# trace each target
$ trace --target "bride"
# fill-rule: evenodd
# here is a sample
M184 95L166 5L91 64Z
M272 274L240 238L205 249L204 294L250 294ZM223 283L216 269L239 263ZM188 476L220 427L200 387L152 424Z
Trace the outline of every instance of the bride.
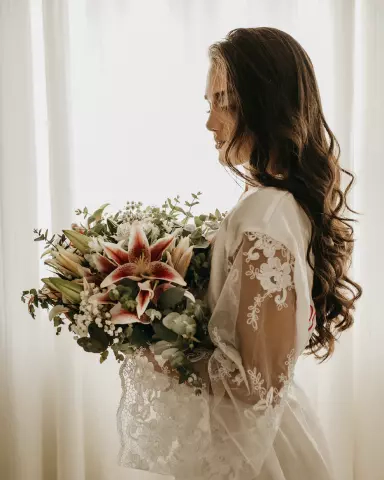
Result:
M271 27L232 30L226 38L210 47L210 65L205 96L210 106L207 128L213 133L220 163L245 180L246 190L223 222L214 240L210 281L207 298L212 313L208 330L215 347L214 351L201 351L192 359L205 384L202 395L196 397L186 383L179 385L172 372L150 349L135 357L127 357L121 368L123 393L118 414L118 424L121 437L120 465L173 476L178 480L327 480L334 478L325 441L315 413L294 379L295 364L301 354L311 354L322 360L332 356L336 335L352 326L355 302L361 294L361 288L348 277L353 245L353 230L344 214L347 208L346 193L341 188L341 172L353 177L340 167L337 142L324 117L312 63L304 50L290 35Z

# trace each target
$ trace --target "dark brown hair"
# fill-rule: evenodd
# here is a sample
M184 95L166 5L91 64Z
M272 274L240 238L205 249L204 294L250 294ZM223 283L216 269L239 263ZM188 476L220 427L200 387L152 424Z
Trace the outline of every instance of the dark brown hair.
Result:
M316 328L306 349L306 354L314 354L318 359L325 360L333 353L337 335L352 326L355 303L362 293L361 287L348 277L354 242L353 219L346 216L346 210L356 214L348 205L346 197L354 181L354 176L339 165L340 147L324 117L316 79L312 63L308 55L298 42L285 32L272 28L239 28L231 31L224 40L214 44L208 49L213 68L224 68L228 94L235 99L236 117L236 127L226 152L225 161L230 169L249 183L273 187L291 192L308 216L312 225L311 238L306 258L315 273L312 294L316 310ZM254 139L250 161L250 176L240 172L229 160L230 150L238 152L244 139L251 135ZM345 174L351 179L344 192L341 187L341 174ZM272 166L270 161L274 151L276 160Z

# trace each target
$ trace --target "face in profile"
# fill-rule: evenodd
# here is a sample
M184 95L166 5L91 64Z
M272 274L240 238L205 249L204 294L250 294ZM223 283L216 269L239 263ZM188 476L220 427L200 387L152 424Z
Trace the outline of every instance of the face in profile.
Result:
M207 78L205 97L209 104L209 117L206 124L207 129L213 133L216 148L219 153L219 162L223 165L227 165L225 158L231 139L233 138L237 123L237 104L236 100L228 91L225 71L214 66L211 66L208 73ZM251 141L242 141L238 148L234 147L229 151L229 162L233 165L243 165L248 163L251 152Z

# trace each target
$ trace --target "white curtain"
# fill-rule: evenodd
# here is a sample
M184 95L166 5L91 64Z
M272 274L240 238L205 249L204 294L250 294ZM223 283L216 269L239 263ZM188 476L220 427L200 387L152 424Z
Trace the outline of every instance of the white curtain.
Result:
M384 368L382 296L383 189L384 69L382 59L384 43L384 5L382 0L235 0L0 0L0 432L0 478L6 480L71 480L148 479L156 476L116 466L119 441L114 420L120 394L118 366L112 359L99 366L98 357L82 352L66 331L58 338L44 313L31 320L19 298L22 290L36 286L44 272L39 260L40 246L33 242L33 228L47 227L56 232L73 222L75 208L86 206L91 209L107 201L116 209L130 199L159 204L165 197L180 194L186 200L191 192L203 191L202 210L231 208L242 190L218 164L211 135L205 131L206 109L203 99L207 67L207 47L234 27L270 25L288 31L304 45L315 65L326 115L340 142L343 164L357 174L352 206L361 212L353 274L366 290L357 310L355 327L342 336L332 360L318 367L310 357L300 363L298 378L315 405L331 448L338 480L381 480L384 472L383 438Z

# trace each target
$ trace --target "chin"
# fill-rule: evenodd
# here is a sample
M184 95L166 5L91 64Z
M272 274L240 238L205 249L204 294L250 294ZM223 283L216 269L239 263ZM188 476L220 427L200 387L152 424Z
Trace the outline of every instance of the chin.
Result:
M234 157L230 155L229 158L229 160L233 166L239 166L243 164L245 162L238 158L232 158ZM219 157L219 163L223 166L228 166L225 160L225 151L221 152L220 150Z

